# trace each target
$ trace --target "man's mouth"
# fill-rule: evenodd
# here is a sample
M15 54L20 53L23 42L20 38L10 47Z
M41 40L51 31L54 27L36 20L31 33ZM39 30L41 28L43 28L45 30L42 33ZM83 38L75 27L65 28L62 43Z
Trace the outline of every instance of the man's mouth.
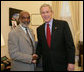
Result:
M29 24L30 22L31 21L27 22L24 22L24 24Z
M45 20L46 18L46 20L50 18L48 17L44 17Z

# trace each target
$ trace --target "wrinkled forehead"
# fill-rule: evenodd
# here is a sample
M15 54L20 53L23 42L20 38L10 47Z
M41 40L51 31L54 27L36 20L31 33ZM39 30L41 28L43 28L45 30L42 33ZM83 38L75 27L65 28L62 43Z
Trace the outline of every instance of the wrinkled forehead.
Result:
M44 10L51 10L47 5L46 7L42 7L41 10L41 11Z
M52 9L48 6L44 6L40 8L40 13L44 11L51 11L52 13Z
M21 12L19 18L20 16L20 18L24 16L25 17L27 17L31 15L27 12Z

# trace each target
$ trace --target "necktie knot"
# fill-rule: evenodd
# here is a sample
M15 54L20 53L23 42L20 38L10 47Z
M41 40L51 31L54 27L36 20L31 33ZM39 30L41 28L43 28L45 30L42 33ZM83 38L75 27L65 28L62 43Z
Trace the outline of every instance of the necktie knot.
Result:
M46 25L49 26L49 23Z
M26 27L25 28L26 32L28 39L29 37L30 43L31 41L32 49L33 53L32 54L34 53L34 48L32 40L28 31Z
M26 32L27 30L27 28L25 27Z

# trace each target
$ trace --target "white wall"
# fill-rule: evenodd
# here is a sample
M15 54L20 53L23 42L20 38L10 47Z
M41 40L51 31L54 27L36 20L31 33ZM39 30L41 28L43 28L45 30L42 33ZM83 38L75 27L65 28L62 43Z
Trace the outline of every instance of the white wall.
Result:
M5 42L5 46L3 47L1 47L1 56L5 56L5 54L8 58L9 57L8 50L8 33L9 33L11 29L9 25L9 7L19 9L28 11L30 14L36 13L40 13L39 10L40 6L44 3L46 3L52 5L52 2L50 1L1 1L1 32L3 35ZM34 31L35 35L36 33L36 28L39 26L31 26Z

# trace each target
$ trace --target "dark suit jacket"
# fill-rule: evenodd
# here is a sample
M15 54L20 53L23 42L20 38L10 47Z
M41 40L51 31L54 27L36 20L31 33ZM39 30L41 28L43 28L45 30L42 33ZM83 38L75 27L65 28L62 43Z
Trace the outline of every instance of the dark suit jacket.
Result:
M43 63L42 61L43 66L43 70L50 71L58 71L63 70L61 71L66 70L67 70L67 64L70 63L74 64L75 62L75 47L73 41L71 32L67 22L66 21L58 20L53 19L52 31L51 40L51 48L48 47L45 34L45 23L39 27L37 28L37 32L38 42L36 52L39 56L39 59L42 55L42 59Z

